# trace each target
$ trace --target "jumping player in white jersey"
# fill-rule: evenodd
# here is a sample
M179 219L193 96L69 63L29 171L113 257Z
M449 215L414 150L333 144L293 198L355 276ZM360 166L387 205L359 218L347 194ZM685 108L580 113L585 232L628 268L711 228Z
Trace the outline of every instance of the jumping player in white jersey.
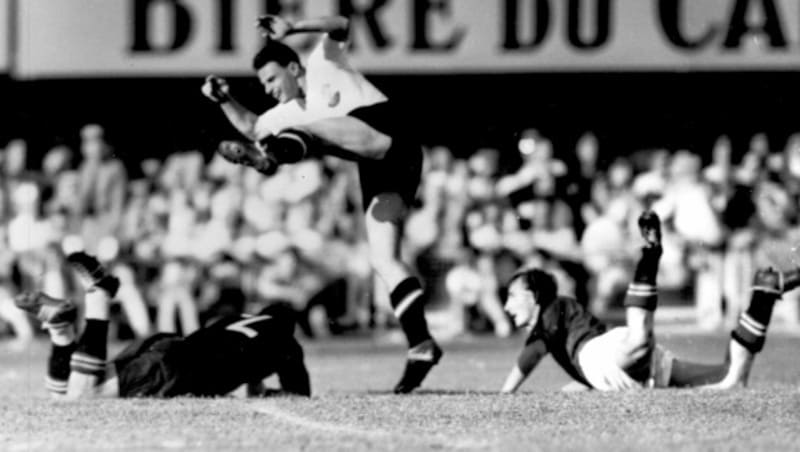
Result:
M395 393L407 393L418 387L431 369L441 359L442 351L431 336L424 316L423 287L399 254L404 220L415 197L421 176L422 148L403 118L390 101L348 62L346 51L350 21L342 16L303 20L293 23L277 16L264 16L259 19L259 26L268 41L254 57L253 66L266 92L278 101L278 105L260 115L253 113L231 96L227 83L219 77L209 76L202 88L203 94L219 105L233 126L244 136L258 145L224 141L218 150L228 160L253 167L265 174L272 174L278 165L296 162L310 153L335 155L358 163L371 265L390 291L390 301L407 339L409 347L404 373L394 389ZM279 41L286 35L311 32L323 33L304 65L295 51Z
M771 268L757 270L754 278L750 303L732 332L725 361L718 364L695 363L676 358L673 354L654 342L654 312L657 306L656 276L662 250L659 218L653 212L644 212L638 222L646 243L625 299L626 326L609 329L572 298L557 296L557 287L552 275L537 269L523 269L511 277L506 308L518 327L527 327L531 329L524 347L501 389L505 393L515 392L547 353L583 388L608 391L652 387L703 387L711 389L727 389L746 385L755 356L763 347L774 303L781 298L782 293L800 285L800 274L796 269L785 274Z

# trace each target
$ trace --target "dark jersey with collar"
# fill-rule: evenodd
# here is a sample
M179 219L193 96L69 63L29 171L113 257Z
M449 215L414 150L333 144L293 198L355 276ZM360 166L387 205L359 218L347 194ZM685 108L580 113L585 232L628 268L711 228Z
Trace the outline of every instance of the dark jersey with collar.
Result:
M294 323L283 318L263 314L254 316L235 315L223 317L212 325L204 327L185 337L169 334L160 334L124 351L115 360L120 383L120 396L125 397L170 397L182 395L211 396L221 396L227 394L243 384L257 382L277 372L282 385L298 386L298 392L303 392L302 386L307 384L307 376L303 362L302 348L293 336Z
M606 332L607 326L594 316L582 305L573 298L560 296L541 311L538 321L526 340L526 346L537 341L542 341L554 359L571 377L580 382L590 386L584 376L578 361L578 354L582 345L589 340Z

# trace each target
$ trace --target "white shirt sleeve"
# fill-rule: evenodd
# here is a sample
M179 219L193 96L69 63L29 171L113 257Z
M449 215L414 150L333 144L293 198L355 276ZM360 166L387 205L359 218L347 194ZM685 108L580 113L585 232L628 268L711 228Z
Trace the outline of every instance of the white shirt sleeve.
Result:
M298 102L295 100L284 104L279 104L261 114L257 119L255 125L255 131L257 139L261 139L269 135L274 135L287 128L294 126L300 125L308 121L307 115L300 106Z
M342 116L357 108L385 101L386 97L357 70L350 64L348 53L348 43L331 39L326 33L320 39L308 57L306 66L307 72L306 76L308 108L316 111L318 115L323 117Z

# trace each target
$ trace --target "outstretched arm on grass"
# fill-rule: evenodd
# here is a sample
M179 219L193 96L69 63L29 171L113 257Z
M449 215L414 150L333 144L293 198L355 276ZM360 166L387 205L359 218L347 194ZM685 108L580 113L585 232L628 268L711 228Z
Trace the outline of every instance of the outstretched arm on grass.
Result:
M528 377L541 360L547 353L546 344L541 340L535 340L525 345L516 362L509 373L501 390L502 393L514 393Z
M288 348L287 357L282 367L278 372L279 381L283 392L290 394L304 396L311 396L310 378L306 367L304 363L304 356L302 348L293 338Z

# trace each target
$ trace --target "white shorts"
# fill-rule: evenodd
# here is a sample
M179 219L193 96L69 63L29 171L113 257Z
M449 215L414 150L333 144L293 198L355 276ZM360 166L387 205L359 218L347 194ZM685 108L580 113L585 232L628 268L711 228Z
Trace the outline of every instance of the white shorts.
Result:
M613 361L618 354L627 333L627 327L616 327L599 336L588 341L581 349L578 354L578 361L585 377L593 388L604 391L612 391L646 387L651 388L663 388L668 386L675 357L672 353L659 345L655 345L650 362L650 376L647 382L643 383L634 380Z

